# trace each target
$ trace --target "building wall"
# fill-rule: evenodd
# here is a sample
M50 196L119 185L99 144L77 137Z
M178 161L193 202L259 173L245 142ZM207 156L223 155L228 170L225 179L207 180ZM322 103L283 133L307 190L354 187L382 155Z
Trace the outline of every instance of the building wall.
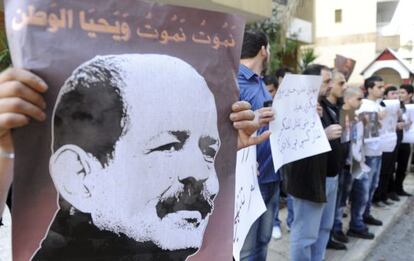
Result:
M363 77L359 74L365 67L369 65L376 56L377 34L377 21L376 16L377 12L376 8L377 0L315 0L314 34L315 33L313 46L318 57L315 62L321 63L330 66L334 66L334 59L337 54L354 59L357 61L354 71L350 78L349 83L353 85L357 85L363 82ZM341 10L341 22L335 22L335 10Z
M376 22L376 6L377 0L315 0L315 34L316 38L323 37L328 37L356 35L370 33L376 33L377 29ZM335 23L335 10L342 10L342 23Z
M359 43L339 45L325 46L315 46L315 52L318 57L315 62L318 63L324 64L330 67L334 67L334 60L337 54L354 59L357 61L353 72L350 79L349 78L349 83L353 85L357 85L362 83L364 79L360 74L372 61L376 57L375 46L375 42L366 42L364 43Z
M272 15L272 0L208 0L149 0L155 2L159 2L172 4L198 8L217 11L240 14L244 16L250 22L264 19Z

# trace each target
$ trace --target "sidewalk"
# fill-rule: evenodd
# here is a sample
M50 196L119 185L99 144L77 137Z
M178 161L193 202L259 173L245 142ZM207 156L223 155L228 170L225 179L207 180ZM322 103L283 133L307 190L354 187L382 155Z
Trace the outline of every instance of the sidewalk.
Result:
M387 229L401 216L406 206L407 197L401 197L401 202L396 202L393 206L383 209L373 208L373 215L379 218L383 221L384 225L379 227L370 226L370 229L376 236L374 240L366 240L351 238L349 243L347 244L348 250L346 251L336 251L328 250L327 252L326 261L363 261L377 243L381 237L385 234ZM269 247L268 257L267 260L272 261L279 261L288 260L289 250L289 243L288 239L289 235L286 230L285 222L287 213L287 209L285 208L280 211L280 218L282 221L282 228L283 236L281 240L272 240ZM5 226L0 228L0 261L11 261L11 246L10 237L11 233L10 214L8 210L5 211L4 220ZM414 193L414 175L411 174L406 177L405 186L407 192ZM346 226L350 220L345 218L344 225Z
M382 236L387 233L387 229L393 225L403 213L407 205L407 197L400 197L401 201L397 202L393 205L386 208L377 208L373 207L372 210L373 216L378 218L383 221L383 226L378 227L374 226L370 226L370 231L375 234L375 240L368 240L358 239L350 237L350 241L347 245L348 251L339 251L327 250L326 261L363 261L374 247ZM272 239L269 248L267 259L269 261L278 261L289 260L289 234L286 229L286 223L287 209L285 208L279 212L279 217L282 222L282 228L283 237L279 240ZM406 178L404 185L407 192L414 193L414 176L411 172ZM346 232L349 221L349 218L346 218L343 223ZM349 209L347 209L345 213L349 213Z

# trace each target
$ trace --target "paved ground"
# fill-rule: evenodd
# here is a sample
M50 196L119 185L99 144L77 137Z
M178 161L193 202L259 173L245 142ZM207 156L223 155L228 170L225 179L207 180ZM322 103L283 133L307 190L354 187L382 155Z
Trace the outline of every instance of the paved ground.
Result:
M402 201L386 209L373 209L374 216L378 217L384 222L384 226L380 227L371 227L372 232L376 235L376 240L351 239L351 242L347 244L349 250L345 251L327 251L326 261L360 261L364 260L369 261L414 261L414 198L408 200L405 196ZM272 240L269 248L268 261L281 261L288 260L288 234L285 227L285 222L282 225L282 230L284 234L282 240ZM0 261L11 261L11 241L10 243L11 227L10 214L7 209L4 218L5 226L0 228ZM414 175L408 175L405 186L407 191L414 192ZM280 213L280 217L282 221L286 220L286 209L282 209ZM348 223L347 219L344 224Z
M392 232L388 232L388 230L402 215L408 211L411 211L411 225L414 226L414 207L407 208L408 202L408 197L402 197L400 202L398 202L392 206L385 209L381 209L373 208L373 215L383 221L384 225L380 227L370 227L370 229L377 237L373 240L367 240L351 238L351 241L347 244L348 250L346 251L337 251L327 250L326 261L363 261L372 252L372 258L368 261L394 261L407 260L414 261L414 257L407 259L390 258L386 259L381 259L376 256L377 252L380 256L387 251L380 251L382 245L377 248L373 248L378 244L384 244L381 240L384 236ZM279 240L272 240L270 244L267 260L270 261L281 261L288 260L289 250L289 234L286 230L285 223L287 212L286 208L280 211L280 218L283 222L282 227L283 237ZM408 252L414 253L414 227L411 233L407 233L405 237L401 235L396 236L392 239L392 243L389 247L397 245L401 243L406 246ZM405 187L407 191L414 192L414 175L408 175L405 182ZM349 219L345 219L344 224L345 225L349 224ZM391 257L395 256L391 250L388 250Z
M413 261L414 259L414 198L410 198L408 205L403 214L396 223L396 224L389 229L381 239L366 260L367 261L392 261L396 260L401 261Z

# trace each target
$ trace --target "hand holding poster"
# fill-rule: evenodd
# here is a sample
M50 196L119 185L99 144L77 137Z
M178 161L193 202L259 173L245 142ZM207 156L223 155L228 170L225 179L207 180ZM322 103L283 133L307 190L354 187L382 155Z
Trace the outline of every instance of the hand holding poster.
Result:
M380 121L381 123L381 127L379 131L380 132L381 142L382 151L387 152L393 152L396 146L397 142L397 137L396 130L398 119L398 114L400 110L400 102L397 98L397 100L384 100L383 102L385 105L384 109L383 116Z
M187 8L145 3L136 0L114 1L38 1L34 0L16 1L5 1L6 22L13 62L16 67L28 69L42 77L50 86L46 98L48 105L48 120L45 124L35 123L14 132L16 155L14 188L15 198L13 213L13 256L16 261L37 260L231 260L232 256L234 209L227 206L233 206L236 137L228 118L231 104L238 99L235 76L238 66L244 22L236 16Z
M256 153L256 146L251 146L242 150L238 151L237 155L236 172L235 206L234 228L233 249L233 255L236 261L240 260L240 252L250 228L255 221L267 210L263 200L258 183Z
M403 131L403 136L402 143L414 143L414 104L406 104L405 106L406 110L404 119L409 126L407 130L406 127Z
M270 130L272 134L270 137L271 147L275 171L277 171L284 164L332 150L326 136L319 116L316 109L318 95L322 79L320 76L299 75L287 74L283 80L274 99L273 108L276 113L275 120L270 123Z

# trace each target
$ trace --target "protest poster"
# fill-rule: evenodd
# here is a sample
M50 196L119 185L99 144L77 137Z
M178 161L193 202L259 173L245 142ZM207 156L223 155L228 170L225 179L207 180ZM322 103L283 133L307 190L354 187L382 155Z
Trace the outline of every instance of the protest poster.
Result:
M405 104L406 111L405 113L404 120L409 126L409 127L404 129L403 132L403 136L402 143L414 143L414 104Z
M352 127L355 121L355 116L356 118L355 111L356 110L344 110L342 109L340 113L340 124L342 128L341 143L345 143L350 142L351 138Z
M348 81L354 69L356 62L356 61L350 58L345 57L341 55L336 55L335 60L335 67L339 72L343 73L346 80L347 81Z
M301 159L326 152L331 150L329 143L316 108L317 104L317 100L322 81L321 76L299 75L287 74L283 80L275 96L273 103L273 108L277 113L275 120L270 123L270 130L272 133L270 137L272 155L275 171L285 164Z
M240 253L247 235L254 222L267 210L261 194L258 182L256 152L256 146L251 146L242 150L238 151L237 155L236 172L236 176L234 220L233 254L234 260L239 261L240 259Z
M382 101L385 106L384 109L383 116L380 121L381 124L379 132L380 132L382 152L393 152L397 144L397 136L396 131L397 125L400 109L400 101L397 99L394 100L384 100Z
M30 70L44 79L50 87L45 97L48 103L47 123L34 123L13 133L16 151L13 220L13 256L16 261L43 260L232 260L234 211L234 191L237 138L229 118L232 103L239 99L235 76L238 68L244 25L243 19L236 16L220 13L132 0L84 1L29 0L17 1L5 0L5 16L9 43L14 66Z
M370 168L365 164L365 156L363 148L364 142L364 124L362 120L362 116L359 116L357 121L352 124L351 133L351 166L350 171L352 176L357 179L361 178L363 174L369 172Z
M380 124L378 114L378 112L362 112L358 115L364 126L364 140L365 142L378 141L379 139L380 133L379 135Z

